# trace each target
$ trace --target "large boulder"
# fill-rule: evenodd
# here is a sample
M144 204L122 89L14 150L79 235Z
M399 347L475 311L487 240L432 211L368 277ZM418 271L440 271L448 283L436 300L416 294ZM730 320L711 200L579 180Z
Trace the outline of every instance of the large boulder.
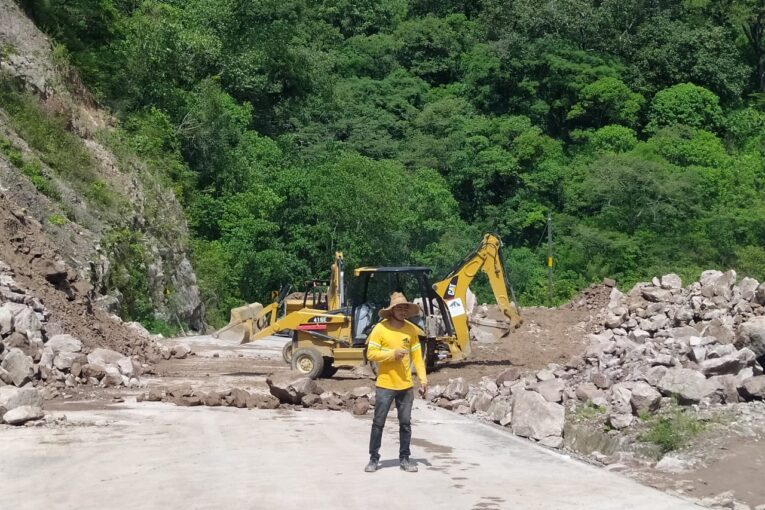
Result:
M561 437L563 433L565 410L563 406L555 403L547 402L540 394L530 391L521 391L513 396L512 415L512 429L514 434L524 437L532 438L542 441L552 437Z
M753 364L755 360L755 356L754 352L747 348L743 348L737 352L710 359L706 359L699 363L699 368L702 373L708 377L713 375L736 374L742 369Z
M745 300L750 302L755 300L755 295L758 288L760 284L757 280L749 277L745 277L739 282L738 287L741 297Z
M43 402L42 396L35 388L18 388L11 386L2 386L0 389L0 414L11 410L21 406L26 406L41 407Z
M24 334L28 337L39 335L39 333L42 329L42 323L32 308L26 307L17 314L14 319L14 329L19 332Z
M663 289L669 289L669 290L682 288L682 280L677 274L671 273L661 277L660 284Z
M563 390L565 386L562 380L556 378L549 380L539 382L532 388L546 399L549 402L553 402L558 403L562 401Z
M0 307L0 335L3 336L7 335L13 331L14 315L10 308L4 305Z
M695 370L676 367L667 370L667 371L658 383L658 388L664 395L671 396L677 396L679 402L685 404L698 402L714 393L717 387L713 381L709 381L702 373Z
M306 395L313 394L320 395L324 392L315 381L307 377L296 378L294 376L282 376L278 378L267 378L266 382L269 388L270 393L277 398L283 403L294 404L301 404L302 398Z
M492 402L487 411L488 418L494 422L504 426L508 425L512 420L512 406L511 402L508 398L500 397L496 397Z
M650 286L642 288L641 293L642 297L646 300L650 302L665 302L670 301L672 295L671 291L657 287Z
M450 380L443 394L444 397L450 400L455 400L464 398L467 394L469 389L468 385L462 377L458 377L458 378Z
M21 386L31 379L33 375L33 361L31 357L25 355L23 351L17 348L12 348L5 357L0 365L8 374L11 380L15 386Z
M661 395L657 390L647 383L640 380L632 385L630 404L635 415L639 415L642 413L654 412L659 407L661 400Z
M81 352L82 348L82 342L71 335L65 334L59 334L51 337L45 346L52 350L54 354L58 354L62 352L77 353Z
M74 363L79 363L81 366L87 363L87 358L84 354L76 352L60 352L55 357L53 363L56 368L62 371L66 371L70 370Z
M765 355L765 316L758 316L750 319L746 322L740 325L736 345L739 346L745 346L752 350L757 357Z
M43 418L44 414L41 407L25 406L19 406L12 410L7 412L2 416L2 420L6 423L12 425L20 425L26 423L26 422Z
M105 367L112 364L116 365L118 361L122 360L126 357L118 352L108 349L100 348L96 348L89 354L87 356L88 363L94 365L99 365Z
M765 399L765 375L761 375L745 380L742 386L742 392L747 398L761 399L759 400Z
M731 298L733 294L732 288L736 282L737 276L735 270L730 270L724 273L717 271L704 271L700 280L702 285L701 291L703 296L710 298L717 296L723 297L726 300Z

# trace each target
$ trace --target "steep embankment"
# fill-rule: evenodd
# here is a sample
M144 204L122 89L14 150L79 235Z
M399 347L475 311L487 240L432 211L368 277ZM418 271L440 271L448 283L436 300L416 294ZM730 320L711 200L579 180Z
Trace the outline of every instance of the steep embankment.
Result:
M138 288L144 310L154 310L155 318L166 323L199 329L203 328L203 311L194 273L187 257L187 228L183 212L166 177L151 171L140 159L111 148L116 121L97 107L62 55L11 0L0 0L0 192L6 209L16 208L40 224L39 233L49 245L56 247L62 259L75 275L93 284L95 299L112 312L125 312L126 302L134 298L122 291L131 286ZM13 253L18 247L5 238L0 241L0 252ZM23 274L28 270L23 267L12 268Z

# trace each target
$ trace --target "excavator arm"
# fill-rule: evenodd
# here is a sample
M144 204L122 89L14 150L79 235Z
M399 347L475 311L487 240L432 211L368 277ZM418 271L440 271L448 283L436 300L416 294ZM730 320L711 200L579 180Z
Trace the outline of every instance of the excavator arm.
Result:
M493 234L486 234L479 247L469 254L453 268L445 278L433 286L435 291L445 302L449 310L454 324L457 341L452 349L452 358L462 359L470 353L470 341L468 319L468 311L466 307L468 288L478 273L482 271L487 275L495 298L503 314L514 328L518 328L523 321L514 302L508 292L508 285L501 255L501 240Z

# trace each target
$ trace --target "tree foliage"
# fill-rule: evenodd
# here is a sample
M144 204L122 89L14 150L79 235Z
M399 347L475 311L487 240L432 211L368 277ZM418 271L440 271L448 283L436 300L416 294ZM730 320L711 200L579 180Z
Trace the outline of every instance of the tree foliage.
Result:
M19 3L66 49L92 91L121 118L124 143L165 174L183 202L194 237L194 260L212 322L223 320L229 307L242 302L265 299L278 285L326 275L334 250L344 251L349 264L428 264L441 273L468 251L485 231L496 231L505 239L512 280L524 305L546 299L545 251L539 240L551 215L556 237L556 300L564 299L591 282L610 275L627 284L670 270L691 278L706 267L736 267L745 274L765 275L765 110L765 45L762 38L765 13L760 2L747 0L660 2L633 0L484 0L280 1L188 0L24 0Z

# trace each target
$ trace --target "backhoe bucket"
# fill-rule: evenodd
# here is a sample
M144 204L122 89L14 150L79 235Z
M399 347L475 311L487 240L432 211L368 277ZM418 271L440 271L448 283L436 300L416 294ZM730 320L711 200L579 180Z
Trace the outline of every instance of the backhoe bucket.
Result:
M242 344L248 342L253 333L254 319L263 309L263 305L259 303L253 303L245 306L232 309L230 313L230 320L229 324L215 332L212 336L234 343Z

